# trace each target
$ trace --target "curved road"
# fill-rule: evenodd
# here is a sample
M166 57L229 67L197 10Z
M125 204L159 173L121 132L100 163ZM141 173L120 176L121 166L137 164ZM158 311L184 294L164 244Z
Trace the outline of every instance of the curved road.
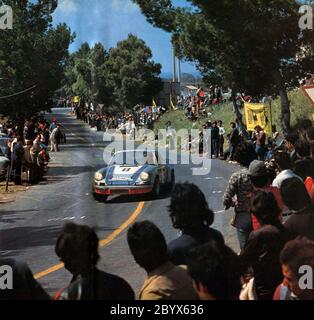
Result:
M103 165L103 152L104 148L103 135L92 130L85 124L68 115L67 110L63 109L55 109L53 114L64 127L67 135L67 144L61 146L61 152L52 154L46 181L30 188L27 192L18 194L15 203L1 204L0 211L0 256L13 257L27 261L36 276L46 290L52 295L61 288L66 287L72 276L62 267L54 251L54 247L57 237L65 222L70 221L87 224L95 228L101 240L100 247L101 260L98 267L123 277L132 285L134 290L138 292L145 276L144 271L137 266L129 252L125 236L127 228L136 220L151 220L161 228L168 241L176 237L178 231L173 229L166 209L169 204L169 196L165 196L158 200L152 201L147 201L143 198L117 198L105 203L95 202L91 193L91 189L94 172ZM222 197L230 175L239 168L218 160L213 160L211 173L205 176L193 176L191 165L176 165L176 181L188 181L197 184L206 195L210 207L217 212L214 226L224 234L227 243L237 252L238 248L235 231L230 225L232 212L222 212Z

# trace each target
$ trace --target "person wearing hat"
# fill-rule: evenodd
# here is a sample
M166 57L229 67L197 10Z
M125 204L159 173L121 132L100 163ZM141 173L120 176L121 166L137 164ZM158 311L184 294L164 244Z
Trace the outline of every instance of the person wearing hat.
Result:
M250 204L256 193L260 191L264 191L269 192L273 194L276 200L278 206L280 210L279 218L282 223L282 213L284 206L284 204L281 196L280 191L277 187L271 186L270 181L269 174L266 166L264 162L258 160L254 160L250 165L248 170L248 174L253 187L253 192L249 195L250 199ZM252 222L253 230L257 230L261 227L256 217L252 214Z

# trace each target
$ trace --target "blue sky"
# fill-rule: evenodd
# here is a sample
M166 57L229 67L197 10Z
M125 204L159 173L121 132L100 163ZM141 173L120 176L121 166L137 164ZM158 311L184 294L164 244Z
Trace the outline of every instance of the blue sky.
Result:
M152 27L141 13L139 7L130 0L59 0L59 5L54 15L54 23L66 22L77 36L75 41L69 50L74 51L84 42L88 42L91 45L100 42L108 49L115 46L117 42L126 39L129 33L134 34L145 41L148 46L152 49L153 55L153 59L157 62L161 63L163 67L162 72L172 72L172 60L171 35L157 28ZM182 63L182 72L195 73L196 69L192 64L186 63ZM175 0L174 4L182 6L188 5L186 0Z

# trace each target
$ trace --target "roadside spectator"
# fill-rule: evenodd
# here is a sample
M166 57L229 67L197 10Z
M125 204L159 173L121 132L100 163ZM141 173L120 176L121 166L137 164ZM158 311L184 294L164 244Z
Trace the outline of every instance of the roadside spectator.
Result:
M111 274L99 270L96 266L99 260L98 247L99 240L94 230L87 226L79 225L72 223L68 223L64 227L62 232L58 238L55 249L57 255L64 264L66 269L73 275L71 282L67 288L59 291L55 297L55 300L134 300L135 296L133 291L129 284L121 278Z
M292 167L293 167L291 158L288 153L282 152L281 151L276 153L274 157L274 161L276 165L279 172L279 173L271 185L280 189L283 182L288 179L291 178L295 178L293 177L303 180L292 171Z
M212 157L217 158L218 158L219 154L219 129L218 125L216 121L214 121L211 129L211 133L212 149Z
M235 154L235 158L238 162L244 168L234 173L230 179L223 198L223 203L226 211L227 210L234 206L235 213L232 224L237 230L237 234L241 250L244 248L250 234L253 229L251 215L250 211L249 196L253 191L253 187L248 172L248 168L250 164L254 159L255 153L253 146L248 143L242 143L237 147Z
M193 280L195 288L198 294L200 300L239 300L239 298L242 286L241 284L242 268L239 257L228 247L226 245L213 241L191 250L188 256L188 270Z
M306 189L304 183L300 179L296 178L286 179L282 184L281 189L281 193L284 203L288 207L292 214L284 224L291 234L295 238L299 236L303 236L308 238L314 240L314 208L312 204L312 201Z
M223 123L222 121L218 121L219 135L219 155L222 159L224 156L224 143L225 141L224 136L226 132L225 128L223 127Z
M12 158L13 162L13 168L15 172L14 179L15 185L21 185L22 181L21 179L22 177L22 164L24 153L24 149L21 137L17 137L16 143L14 143L13 148Z
M236 126L236 123L232 122L230 123L232 131L230 132L230 136L229 140L230 144L230 159L231 161L235 161L234 156L235 151L239 143L239 131Z
M128 230L127 239L130 250L137 264L147 272L147 277L143 285L139 295L139 300L196 300L197 296L192 284L192 280L186 270L182 267L176 266L169 262L166 240L160 230L153 223L146 221L136 223Z
M171 217L173 228L181 230L181 236L169 243L168 248L171 262L177 265L186 265L186 255L190 249L199 245L204 244L212 240L219 242L224 243L224 238L220 232L210 227L214 221L214 213L208 206L206 199L203 193L196 185L187 182L182 184L176 184L172 193L170 206L169 207L170 219Z
M250 164L248 172L253 188L253 193L249 196L253 199L255 194L260 191L264 191L271 192L274 196L276 200L277 204L280 209L279 221L282 222L282 211L284 206L282 198L280 192L280 190L276 187L271 186L269 182L269 177L268 173L267 168L264 162L256 160ZM260 228L260 225L257 218L252 214L252 221L253 229L256 230Z
M309 284L308 288L300 288L300 277L305 274L300 272L300 267L305 266L309 266L313 272L314 268L314 242L306 239L297 239L287 243L283 249L281 253L280 258L282 266L282 271L284 278L283 284L278 287L276 291L274 296L274 300L292 300L292 295L297 297L293 299L304 300L314 300L314 295L313 282Z
M296 152L295 147L296 142L299 140L299 137L297 133L289 133L285 138L285 143L288 153L289 153L291 162L293 163L297 160L297 156Z
M0 300L7 300L20 301L25 300L29 301L34 300L50 300L49 296L35 279L28 265L24 262L9 258L0 258L0 266L8 266L12 268L13 274L12 273L13 289L11 290L0 290Z
M262 128L260 126L256 126L255 129L254 139L255 141L255 150L258 157L258 160L264 160L265 152L266 139L266 135Z
M306 157L310 157L311 155L311 147L309 142L305 140L301 139L300 139L295 143L295 147L296 157L295 161L299 159L305 158Z
M269 192L259 191L255 196L252 202L251 212L257 219L261 226L261 228L251 233L247 244L241 255L241 260L248 268L252 266L254 279L254 285L258 301L259 300L272 300L275 289L282 280L281 268L279 258L281 250L287 241L290 240L289 234L279 220L280 209L273 194Z
M55 129L54 128L50 136L51 148L50 152L59 152L59 146L61 137L61 133L60 126L59 123Z
M304 182L306 188L310 197L311 197L313 205L314 203L314 160L310 158L304 158L306 159L299 160L295 162L294 169L294 173L301 177Z

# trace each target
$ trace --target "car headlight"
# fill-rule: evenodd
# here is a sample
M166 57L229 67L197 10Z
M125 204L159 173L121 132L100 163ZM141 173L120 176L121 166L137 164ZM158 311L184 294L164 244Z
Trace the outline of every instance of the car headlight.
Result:
M150 176L148 173L144 172L142 174L141 172L140 178L141 180L146 182L147 181L149 180Z
M99 172L96 172L95 175L95 180L97 181L101 181L103 179L103 175Z

